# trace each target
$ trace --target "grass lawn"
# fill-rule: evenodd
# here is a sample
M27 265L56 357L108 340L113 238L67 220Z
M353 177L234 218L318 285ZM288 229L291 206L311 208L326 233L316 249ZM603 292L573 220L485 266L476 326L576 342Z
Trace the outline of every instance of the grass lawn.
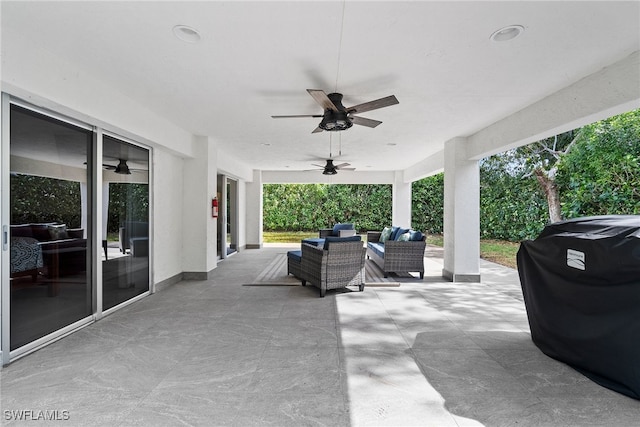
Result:
M480 243L480 252L481 258L502 265L516 269L516 254L519 248L519 243L504 241L483 239ZM263 232L263 238L265 243L296 243L303 239L308 238L318 237L318 231L314 232ZM427 235L427 244L439 246L443 246L443 237L440 235Z
M516 255L520 245L519 243L497 240L486 240L482 239L480 243L480 252L481 258L499 264L515 269L517 268L516 263Z
M264 231L263 234L263 239L265 243L297 243L304 239L309 238L318 238L318 231L312 232L268 232Z

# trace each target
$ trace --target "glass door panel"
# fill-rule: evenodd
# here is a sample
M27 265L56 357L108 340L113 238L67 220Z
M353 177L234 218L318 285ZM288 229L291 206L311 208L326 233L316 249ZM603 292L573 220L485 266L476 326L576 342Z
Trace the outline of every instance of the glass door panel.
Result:
M89 272L90 248L87 244L88 204L88 155L93 135L90 130L69 124L12 104L10 115L10 336L10 349L14 350L92 314L92 289Z
M102 255L103 295L103 310L107 310L149 290L149 176L149 151L145 149L106 135L103 138L103 220L103 251Z

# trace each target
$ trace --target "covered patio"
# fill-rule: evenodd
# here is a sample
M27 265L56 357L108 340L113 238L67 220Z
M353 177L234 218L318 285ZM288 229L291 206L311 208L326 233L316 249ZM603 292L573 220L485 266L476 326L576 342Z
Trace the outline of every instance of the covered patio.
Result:
M241 252L223 261L208 280L179 282L5 367L0 373L2 402L5 425L19 425L16 418L34 416L38 410L58 411L56 416L68 418L68 425L97 426L172 425L299 426L427 425L448 426L634 426L640 418L640 407L636 401L595 384L571 368L542 354L532 343L516 271L480 259L482 282L470 284L446 281L441 277L442 251L432 247L427 251L425 281L404 281L397 287L368 287L363 291L329 291L325 298L319 298L317 288L297 286L250 286L275 257L291 248L267 245L263 249ZM19 415L20 409L34 413Z
M640 417L638 402L598 386L563 364L547 358L532 344L516 272L480 260L479 162L485 157L640 107L640 4L635 1L477 1L331 1L257 2L223 1L31 2L1 1L2 28L0 217L4 234L0 299L0 402L4 425L20 424L17 418L57 417L73 425L436 425L440 426L515 425L635 425ZM263 239L262 185L273 183L390 184L393 226L412 226L412 182L444 171L444 250L427 252L425 279L355 292L330 292L322 299L314 287L250 285L287 248L266 246ZM32 172L44 156L64 172L79 170L87 183L87 240L81 317L25 344L12 345L14 322L10 275L11 176ZM148 152L148 274L143 293L112 307L104 301L102 266L103 249L105 168L134 161L123 151L107 165L103 160L109 137ZM375 110L344 132L314 132L325 109L307 90L342 93L347 107L395 96L400 103ZM26 138L34 145L28 153L16 151L16 109L28 110L40 122L63 124L67 131ZM312 164L334 159L355 167L332 176L309 170ZM87 138L82 159L67 138L69 129ZM312 119L274 120L273 115L303 114ZM53 151L38 143L51 140Z

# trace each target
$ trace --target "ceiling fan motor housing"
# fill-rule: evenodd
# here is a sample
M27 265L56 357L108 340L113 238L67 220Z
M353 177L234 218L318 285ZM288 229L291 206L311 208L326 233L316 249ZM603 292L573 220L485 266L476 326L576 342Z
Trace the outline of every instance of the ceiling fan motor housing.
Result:
M346 110L341 101L342 101L343 95L339 93L329 93L327 96L331 102L335 105L337 111L330 109L326 109L322 120L319 126L322 129L328 131L338 131L345 130L353 126L353 124Z
M119 158L119 162L114 171L117 174L124 174L129 175L132 173L131 172L126 162L126 160L120 159Z
M325 175L333 175L337 174L337 170L333 163L333 160L329 159L327 159L325 167L323 173Z

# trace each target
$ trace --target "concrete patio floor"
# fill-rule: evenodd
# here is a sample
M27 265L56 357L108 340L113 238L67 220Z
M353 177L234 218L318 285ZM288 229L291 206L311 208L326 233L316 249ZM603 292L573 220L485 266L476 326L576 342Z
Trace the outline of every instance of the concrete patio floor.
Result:
M542 354L532 343L516 271L481 261L482 284L448 283L441 279L442 260L434 249L427 252L425 281L404 282L398 287L367 287L363 293L329 291L325 298L319 298L317 288L297 286L247 286L286 246L272 246L257 250L245 250L221 262L209 281L183 281L142 300L3 368L0 373L2 425L42 425L33 421L15 422L15 411L59 411L61 425L96 426L264 426L383 426L640 426L640 402L601 387L565 365Z

